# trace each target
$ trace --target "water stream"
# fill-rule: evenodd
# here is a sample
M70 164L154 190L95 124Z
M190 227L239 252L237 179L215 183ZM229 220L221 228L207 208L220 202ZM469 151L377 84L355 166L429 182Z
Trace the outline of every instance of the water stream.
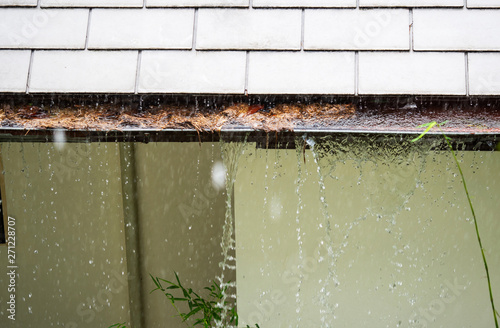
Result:
M170 280L175 270L184 283L201 292L213 279L225 291L218 305L226 317L236 305L240 318L239 327L254 326L278 328L327 327L492 327L483 265L474 235L474 227L457 170L448 152L430 150L435 144L425 142L414 144L395 136L383 138L375 134L369 138L297 137L293 149L264 149L248 142L181 143L76 143L6 142L1 144L6 211L18 221L19 284L17 306L26 316L19 319L14 327L48 326L54 321L67 328L104 327L131 319L137 327L183 327L165 296L153 293L149 273ZM499 152L459 151L459 158L469 183L491 272L494 293L500 300L500 256L497 247L500 224L498 218L500 199ZM218 328L231 326L222 318L214 324ZM5 302L6 291L0 289L0 301Z
M236 246L234 226L235 219L234 214L234 185L235 185L239 159L246 145L246 142L236 143L227 143L221 140L221 153L226 172L226 177L225 181L226 189L226 207L224 224L222 228L223 232L221 244L223 259L219 265L222 270L221 274L217 277L223 296L218 305L222 308L221 320L215 320L216 327L225 328L232 328L225 319L228 315L228 311L233 307L236 307L236 281L230 281L226 278L227 274L227 270L233 270L233 275L236 268L236 261L235 254ZM227 298L232 298L228 302Z

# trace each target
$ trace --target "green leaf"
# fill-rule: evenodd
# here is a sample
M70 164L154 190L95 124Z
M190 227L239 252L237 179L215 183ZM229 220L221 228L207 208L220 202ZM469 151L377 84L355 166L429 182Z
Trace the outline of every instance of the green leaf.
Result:
M164 289L167 289L165 290L174 289L179 289L180 287L176 285L172 285L170 286Z
M419 127L421 128L426 127L426 128L418 137L411 140L411 142L415 142L419 140L420 139L432 129L432 128L438 123L434 121L432 122L420 125Z
M196 308L195 308L190 312L185 315L186 317L187 318L188 318L195 314L199 312L202 308L198 307Z
M126 328L125 322L123 323L117 323L108 327L109 328L115 327L120 328Z
M172 300L177 301L186 301L189 299L183 298L179 298L176 297L172 298Z

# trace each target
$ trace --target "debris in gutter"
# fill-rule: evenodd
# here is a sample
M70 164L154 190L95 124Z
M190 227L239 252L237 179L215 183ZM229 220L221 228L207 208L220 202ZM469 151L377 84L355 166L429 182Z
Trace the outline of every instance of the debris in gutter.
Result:
M4 105L0 113L1 127L12 127L28 129L49 129L62 128L70 130L120 130L133 128L144 129L195 129L200 132L217 131L227 127L244 127L268 132L273 131L292 131L297 126L324 124L353 117L356 112L355 107L351 104L318 104L300 105L280 104L265 111L265 105L250 105L239 103L214 112L195 110L193 108L168 105L153 107L143 110L133 110L129 108L119 108L109 104L96 107L75 105L71 108L51 108L50 112L40 107L27 105L17 109L13 109L8 105Z
M273 104L264 102L254 102L250 104L241 102L210 107L190 104L159 104L140 107L115 103L85 104L58 105L28 104L24 103L13 105L6 102L0 102L0 130L21 129L28 131L50 129L64 129L78 131L115 131L138 130L195 130L199 132L215 132L223 130L244 129L268 132L278 132L302 130L391 132L414 133L422 130L417 127L423 123L449 121L442 129L449 134L454 132L470 134L480 133L500 134L500 102L469 103L462 101L436 102L430 101L401 106L397 102L341 103L292 101Z

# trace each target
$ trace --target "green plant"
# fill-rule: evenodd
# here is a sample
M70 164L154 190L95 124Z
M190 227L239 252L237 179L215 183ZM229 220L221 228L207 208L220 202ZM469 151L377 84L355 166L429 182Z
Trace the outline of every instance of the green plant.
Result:
M415 142L422 138L425 135L434 127L438 128L447 144L448 148L452 155L459 172L472 215L476 233L477 239L481 252L486 274L489 292L490 301L492 309L493 316L496 328L499 327L498 323L497 316L500 317L498 311L496 310L492 291L489 271L487 262L479 231L478 224L476 216L469 192L467 186L465 178L461 167L451 143L451 138L447 136L444 132L440 127L447 123L447 121L440 123L434 121L429 123L423 124L418 127L422 128L426 128L420 135L412 140L412 142Z
M163 292L172 305L183 322L190 328L197 326L207 328L216 327L216 320L224 327L238 327L238 315L235 307L227 302L221 303L223 299L223 293L226 292L227 286L223 290L214 280L210 286L204 288L208 293L208 297L202 297L191 288L184 287L181 283L177 273L174 272L176 282L172 282L161 278L150 275L156 287L151 292L159 291ZM190 312L180 312L178 305L180 303L186 303ZM222 317L223 311L223 307L230 307L226 317ZM125 323L121 324L116 324L109 327L126 328ZM172 293L176 290L181 292L177 296ZM260 328L257 323L255 328ZM247 325L246 328L252 328Z

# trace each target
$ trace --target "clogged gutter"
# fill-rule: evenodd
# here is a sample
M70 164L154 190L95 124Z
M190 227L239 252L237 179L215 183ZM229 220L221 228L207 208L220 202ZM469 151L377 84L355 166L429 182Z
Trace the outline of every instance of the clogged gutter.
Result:
M96 107L84 106L75 106L71 108L45 110L40 107L28 105L15 109L5 106L0 114L1 126L6 127L14 127L28 129L43 129L62 128L72 130L122 130L131 128L160 130L165 129L194 129L198 131L211 132L219 131L225 128L242 127L266 131L291 131L298 126L310 126L329 125L340 120L352 118L356 111L354 105L324 105L314 104L301 106L297 105L281 105L268 109L261 105L236 104L216 111L202 111L187 107L167 106L154 107L139 111L128 108L117 108L111 105L105 105Z
M0 103L0 130L23 129L28 133L32 130L57 129L64 129L76 131L116 131L139 130L157 130L172 129L181 131L186 130L195 130L199 132L213 132L236 129L249 129L257 131L274 132L302 130L370 131L414 133L421 130L416 126L431 121L450 121L442 128L447 132L493 134L500 133L500 105L463 106L459 104L428 104L405 106L386 105L382 106L347 103L343 104L321 103L313 103L307 104L292 102L272 105L238 103L219 106L208 110L189 105L151 105L145 108L112 104L92 105L73 105L64 107L27 105L15 106Z

